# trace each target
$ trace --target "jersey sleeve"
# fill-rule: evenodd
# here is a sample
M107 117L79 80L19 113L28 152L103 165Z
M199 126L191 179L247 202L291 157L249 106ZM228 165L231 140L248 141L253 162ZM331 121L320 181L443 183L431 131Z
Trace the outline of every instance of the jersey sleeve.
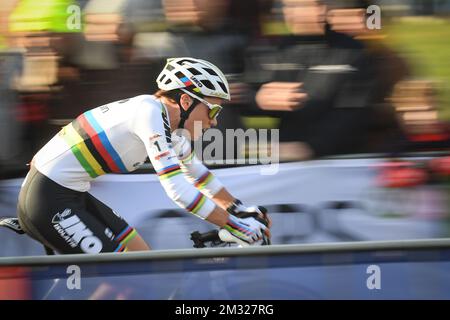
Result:
M191 144L184 136L172 135L172 144L180 163L181 170L185 173L186 179L190 182L207 197L211 198L224 187L218 178L214 176L202 162L195 156L195 152L191 148Z
M167 194L176 204L205 220L215 208L215 204L190 183L186 178L180 167L180 163L172 145L170 128L164 107L153 106L144 102L141 108L139 108L133 120L131 129L143 142L150 160L159 178L160 182Z

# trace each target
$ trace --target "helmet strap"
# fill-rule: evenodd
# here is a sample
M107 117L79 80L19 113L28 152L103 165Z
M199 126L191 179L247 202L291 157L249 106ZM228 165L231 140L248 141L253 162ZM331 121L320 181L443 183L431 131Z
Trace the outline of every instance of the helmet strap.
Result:
M180 120L178 126L179 130L180 129L184 128L185 121L186 121L191 113L200 102L196 99L193 99L193 102L191 106L186 110L182 107L181 102L181 95L179 95L178 98L178 104L180 111Z

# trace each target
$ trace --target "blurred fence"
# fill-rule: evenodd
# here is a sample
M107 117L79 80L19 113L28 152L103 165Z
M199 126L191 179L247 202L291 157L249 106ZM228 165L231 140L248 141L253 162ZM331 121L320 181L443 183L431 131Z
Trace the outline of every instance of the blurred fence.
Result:
M434 240L374 242L312 245L289 245L265 247L175 250L143 253L56 256L48 257L0 258L0 297L4 299L12 298L43 299L88 299L100 285L107 285L118 293L122 299L196 299L209 300L220 299L229 300L249 299L253 300L302 299L450 299L450 279L448 272L450 265L450 240Z

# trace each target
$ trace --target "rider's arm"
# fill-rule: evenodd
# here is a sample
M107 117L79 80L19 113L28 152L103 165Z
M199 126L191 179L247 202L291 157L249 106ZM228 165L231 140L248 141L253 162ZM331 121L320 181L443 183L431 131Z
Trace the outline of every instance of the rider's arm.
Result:
M222 208L226 209L236 201L236 200L221 183L218 178L214 176L204 164L195 156L195 152L191 150L191 146L188 140L182 136L172 135L174 149L180 162L180 168L185 175L187 180L193 184L196 188Z
M184 137L176 135L172 135L173 148L180 162L181 171L185 174L187 180L200 190L204 194L208 197L219 207L223 209L221 210L216 210L209 216L207 220L218 225L223 226L223 223L230 223L229 220L233 218L223 214L223 211L226 210L234 215L239 212L259 212L259 209L254 209L257 207L245 207L238 199L234 198L220 182L196 156L194 151L192 151L190 142ZM269 218L265 215L262 218L268 221L269 228L271 223ZM269 230L265 230L268 237L270 234ZM226 230L230 225L225 225Z
M149 158L159 178L160 182L167 194L176 204L190 212L204 219L206 219L215 208L215 204L191 184L186 179L181 169L180 164L171 143L171 137L166 115L158 108L152 105L144 105L137 111L130 128L139 138L144 144Z

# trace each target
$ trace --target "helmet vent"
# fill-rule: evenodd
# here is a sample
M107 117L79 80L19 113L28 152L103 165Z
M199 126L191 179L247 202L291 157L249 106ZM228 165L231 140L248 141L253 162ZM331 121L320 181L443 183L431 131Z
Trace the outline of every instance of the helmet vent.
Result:
M218 76L219 76L218 74L211 69L209 68L202 68L211 75Z
M187 70L190 72L194 75L201 75L201 71L200 73L197 69L193 68L188 68Z
M220 86L222 90L226 93L228 93L228 91L226 87L222 82L218 81L217 82Z
M208 80L201 80L201 83L207 87L208 89L213 90L215 89L213 84Z

